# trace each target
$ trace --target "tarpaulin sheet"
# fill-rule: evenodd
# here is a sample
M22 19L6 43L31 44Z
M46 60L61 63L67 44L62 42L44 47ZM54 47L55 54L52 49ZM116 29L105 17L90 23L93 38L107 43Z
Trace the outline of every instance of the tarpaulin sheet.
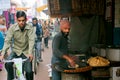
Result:
M89 16L83 16L79 17L72 17L71 20L71 29L69 37L70 42L69 40L69 45L70 51L75 51L86 52L89 48L91 45L96 43L98 38L98 28L99 24L98 23L99 17L97 16L87 17Z

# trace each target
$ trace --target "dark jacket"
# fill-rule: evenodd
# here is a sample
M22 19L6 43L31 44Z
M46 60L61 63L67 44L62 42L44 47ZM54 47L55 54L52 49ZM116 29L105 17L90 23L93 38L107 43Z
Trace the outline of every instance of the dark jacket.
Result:
M68 54L68 38L66 36L65 37L61 31L60 33L59 33L55 36L53 40L52 45L53 56L57 58L63 58L61 57L65 54Z
M34 25L32 26L36 26L36 35L39 36L43 35L42 25L41 27L41 25L37 23L36 25L32 24Z
M37 41L42 41L43 31L42 26L41 25L37 23L36 25L32 24L34 25L32 26L36 26L36 29Z

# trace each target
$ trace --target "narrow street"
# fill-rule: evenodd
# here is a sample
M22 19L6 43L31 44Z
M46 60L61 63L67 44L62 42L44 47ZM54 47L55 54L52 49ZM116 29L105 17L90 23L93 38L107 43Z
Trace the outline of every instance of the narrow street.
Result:
M48 72L48 66L46 65L50 64L52 52L51 46L51 42L53 41L49 40L49 48L44 48L44 52L42 52L43 62L40 62L40 63L37 70L37 74L35 75L34 76L34 80L50 80ZM4 68L1 72L0 70L0 80L7 80L6 71Z

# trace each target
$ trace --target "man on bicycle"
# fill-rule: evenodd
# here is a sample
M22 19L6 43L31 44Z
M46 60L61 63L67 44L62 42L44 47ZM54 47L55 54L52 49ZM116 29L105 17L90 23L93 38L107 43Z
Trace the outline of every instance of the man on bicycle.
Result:
M4 46L2 50L1 57L0 55L0 60L4 59L4 57L7 52L8 48L10 48L11 44L13 44L13 50L9 55L7 58L9 60L15 58L23 58L21 59L29 58L29 60L27 60L23 66L23 68L26 73L26 80L33 80L33 76L32 65L33 56L34 46L35 39L34 35L35 37L34 31L32 25L26 23L27 19L26 15L24 11L18 11L16 14L17 23L16 23L10 27L7 33L5 40ZM14 79L14 75L12 74L14 74L13 69L13 63L7 63L6 62L5 67L8 73L7 74L8 78L7 76L7 80L12 80ZM14 40L13 42L11 41Z
M42 40L43 32L41 24L39 24L37 18L35 16L33 19L32 17L32 22L35 32L36 36L36 40L35 43L36 41L35 45L36 43L35 47L36 47L38 51L37 52L37 62L42 61L41 54L41 46L42 42L41 44Z

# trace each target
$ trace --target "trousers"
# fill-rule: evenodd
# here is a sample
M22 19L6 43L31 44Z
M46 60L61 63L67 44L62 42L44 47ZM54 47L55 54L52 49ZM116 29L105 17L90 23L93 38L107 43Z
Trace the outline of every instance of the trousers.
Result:
M42 59L41 46L41 44L42 42L38 40L36 42L35 48L37 48L37 56L38 60L41 59Z
M33 75L32 66L32 62L28 60L24 62L22 66L23 67L23 71L22 69L23 73L25 70L26 74L25 73L26 76L26 80L33 80ZM5 67L7 71L7 80L13 80L14 78L14 73L13 64L15 63L11 62L8 62L10 63L5 63ZM23 54L22 54L19 56L16 55L16 53L11 53L7 58L7 60L10 60L14 58L21 58L23 59L28 58Z

